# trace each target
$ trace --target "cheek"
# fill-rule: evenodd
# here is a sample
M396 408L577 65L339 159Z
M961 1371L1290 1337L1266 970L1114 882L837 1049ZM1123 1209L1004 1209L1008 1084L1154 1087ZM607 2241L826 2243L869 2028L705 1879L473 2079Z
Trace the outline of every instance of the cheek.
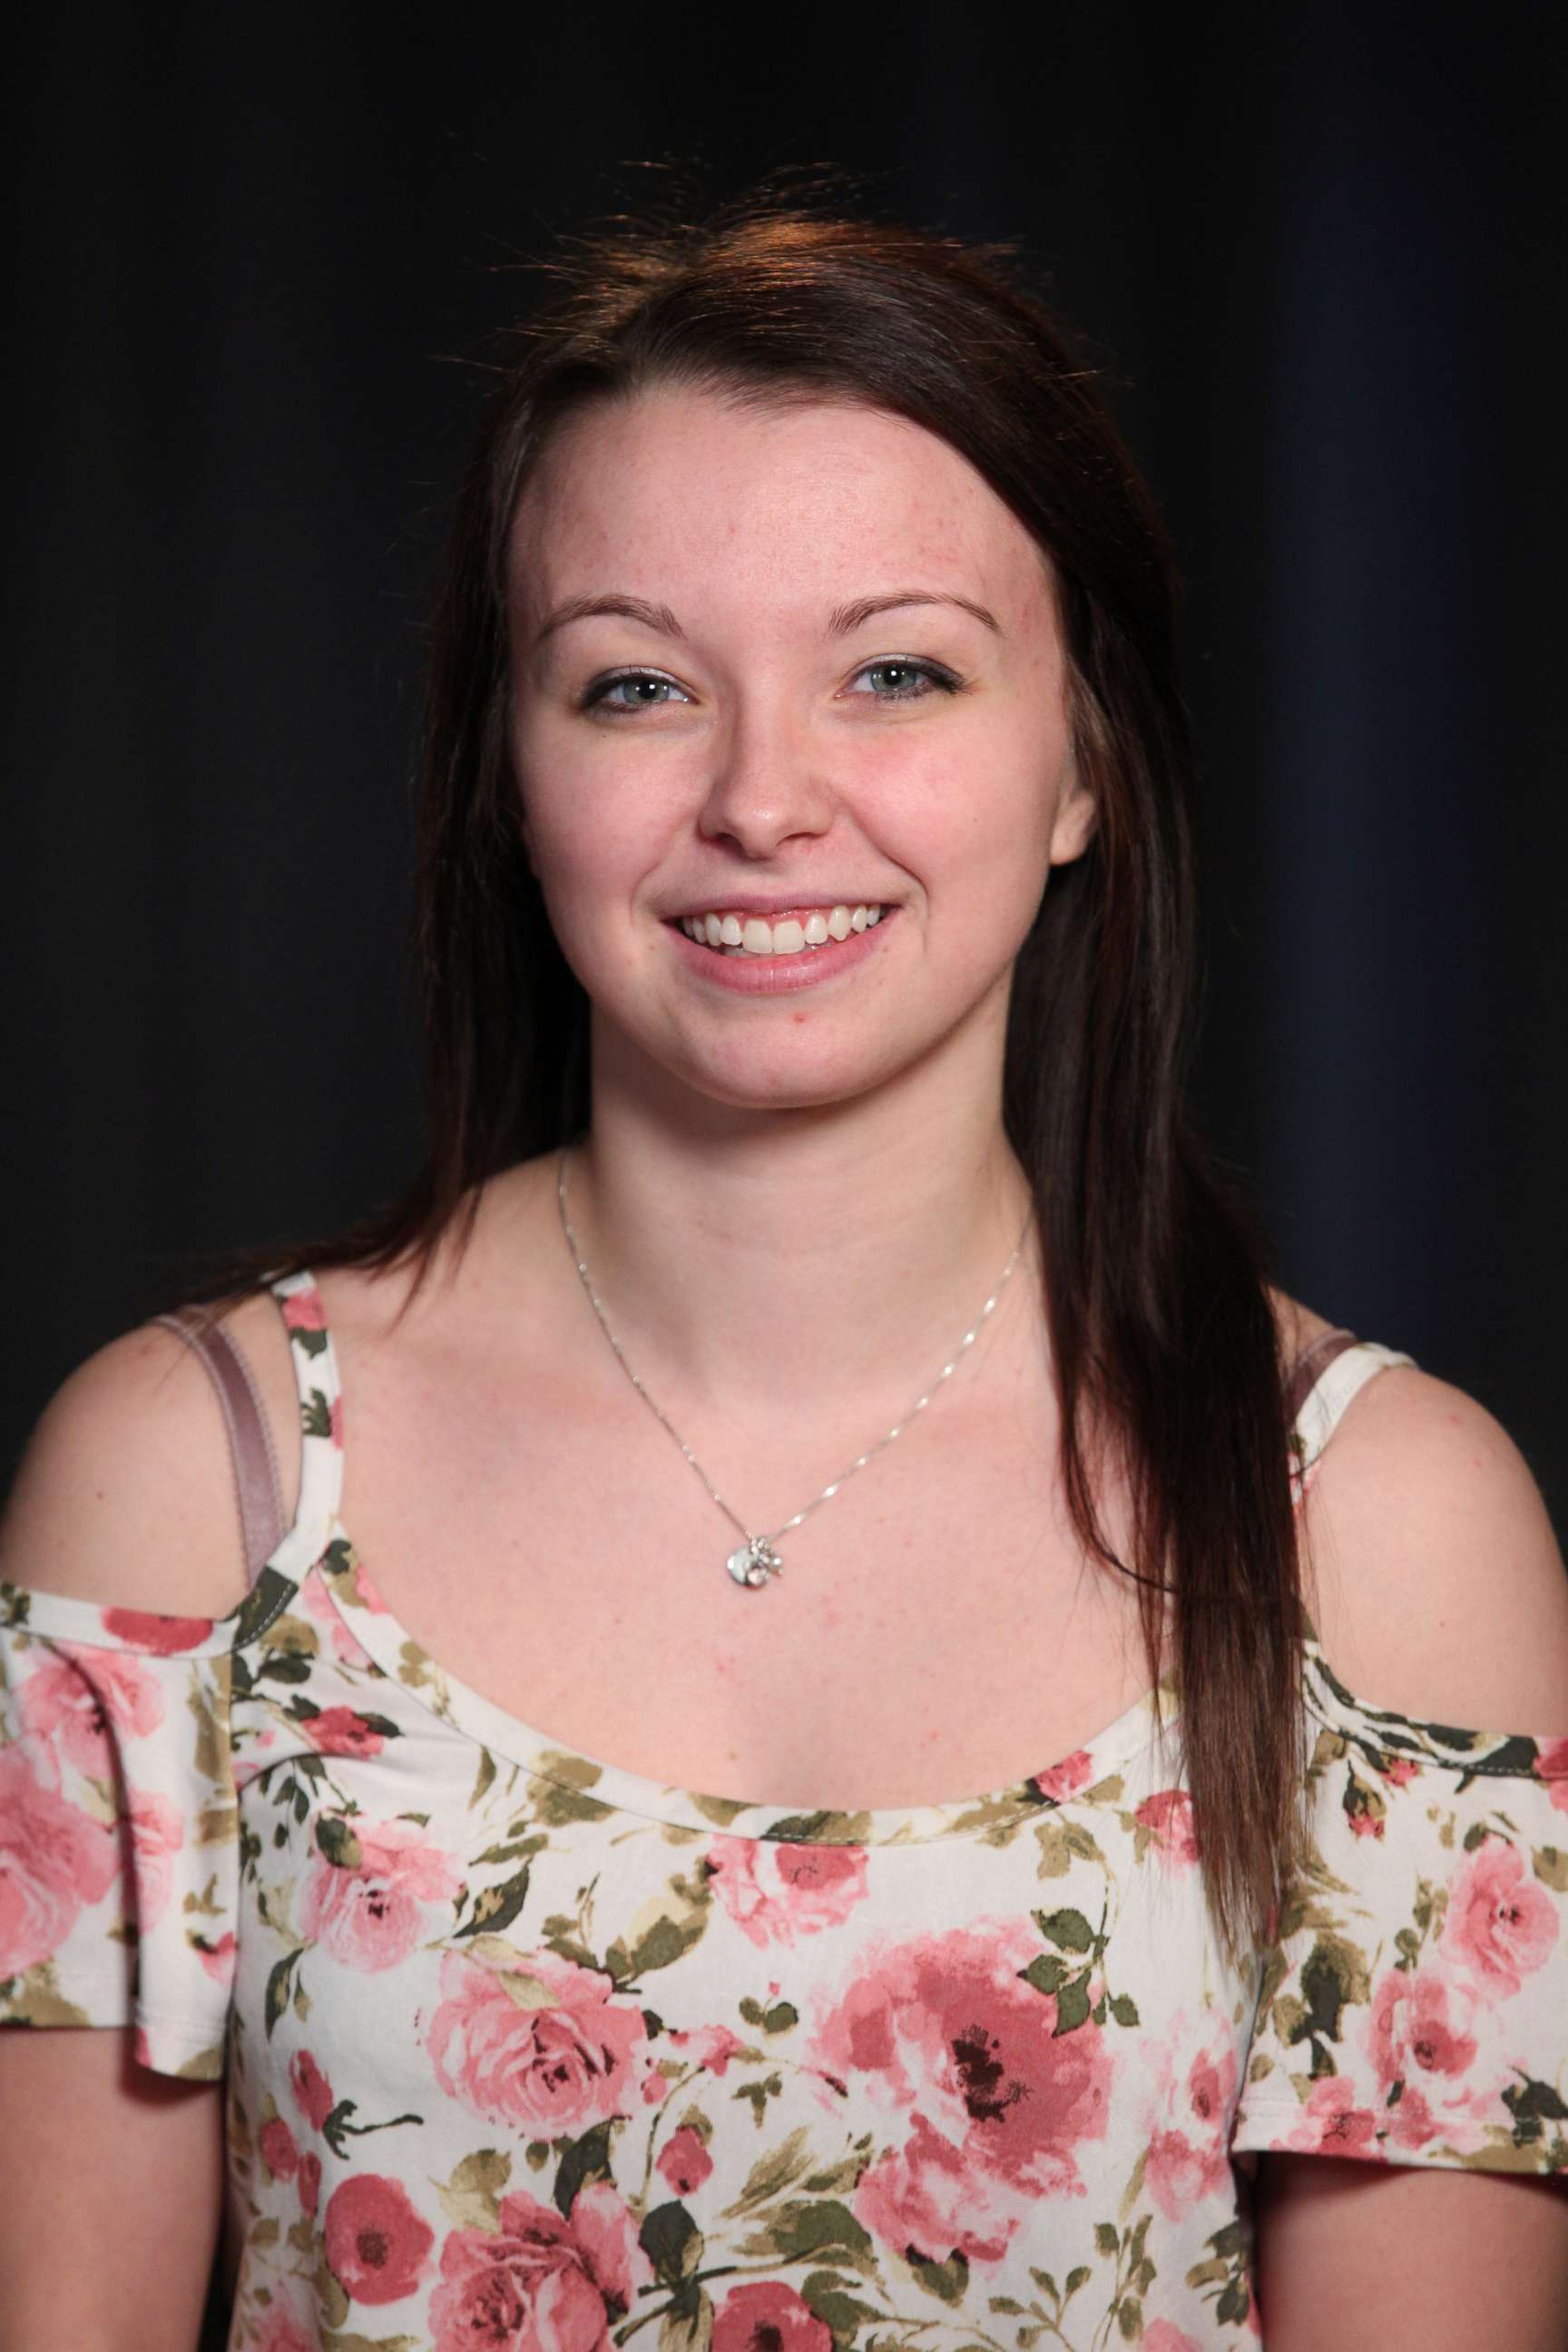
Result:
M566 756L521 731L514 740L514 773L523 780L516 788L525 817L530 852L546 903L557 926L591 908L601 915L619 903L628 906L637 887L668 850L669 789L640 772L637 762Z

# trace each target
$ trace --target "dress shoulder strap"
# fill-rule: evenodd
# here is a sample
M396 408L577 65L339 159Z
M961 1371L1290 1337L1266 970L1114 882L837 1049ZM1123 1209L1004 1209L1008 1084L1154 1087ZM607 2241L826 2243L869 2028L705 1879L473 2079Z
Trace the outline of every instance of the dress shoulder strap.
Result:
M1381 1370L1415 1362L1409 1354L1375 1342L1359 1339L1352 1332L1338 1327L1319 1336L1295 1360L1286 1383L1286 1408L1289 1424L1293 1477L1303 1486L1347 1408L1363 1386Z
M337 1362L318 1286L309 1271L263 1281L279 1305L289 1339L298 1395L302 1447L299 1504L290 1521L283 1497L268 1421L246 1353L206 1307L198 1306L153 1318L176 1330L201 1358L218 1396L228 1437L252 1600L239 1615L247 1638L267 1620L255 1618L258 1605L274 1615L330 1541L342 1486L342 1410Z
M221 1322L197 1306L158 1316L153 1320L174 1331L191 1347L207 1371L219 1402L228 1439L238 1504L248 1584L278 1549L289 1524L282 1496L271 1433L246 1354Z
M1289 1369L1284 1390L1286 1419L1292 1427L1320 1375L1337 1356L1356 1344L1354 1332L1340 1326L1323 1332L1300 1350Z

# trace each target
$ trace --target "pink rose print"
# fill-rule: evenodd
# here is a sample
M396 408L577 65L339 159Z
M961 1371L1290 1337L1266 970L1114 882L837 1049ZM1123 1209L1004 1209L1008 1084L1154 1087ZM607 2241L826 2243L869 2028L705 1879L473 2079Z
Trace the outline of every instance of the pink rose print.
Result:
M1376 2118L1371 2109L1356 2105L1354 2086L1342 2075L1320 2077L1312 2085L1299 2119L1284 2144L1292 2150L1387 2160L1375 2138Z
M425 1928L424 1905L451 1900L461 1879L453 1857L423 1840L418 1824L398 1822L375 1822L355 1816L348 1826L359 1849L359 1861L352 1865L334 1864L321 1852L312 1856L301 1902L300 1929L345 1967L372 1972L400 1965L416 1945Z
M617 2192L607 2182L591 2181L577 2192L569 2217L520 2191L500 2200L497 2231L462 2227L450 2232L441 2248L440 2280L430 2298L428 2324L434 2335L434 2352L513 2352L513 2347L558 2347L558 2352L608 2352L607 2319L625 2316L637 2290L653 2282L653 2265L638 2242L636 2223Z
M1152 1843L1171 1867L1180 1870L1199 1861L1191 1797L1184 1790L1170 1790L1153 1793L1136 1808L1134 1820L1152 1833Z
M0 1749L0 1979L18 1975L59 1950L84 1906L95 1904L107 1895L119 1874L116 1842L110 1830L35 1779L22 1747L15 1744Z
M401 2184L389 2177L358 2173L342 2181L329 2200L323 2222L327 2264L351 2299L363 2305L380 2305L397 2301L416 2291L427 2267L435 2233L416 2210Z
M679 2198L691 2193L708 2179L714 2168L701 2135L689 2125L679 2127L658 2156L655 2166L673 2195Z
M351 1707L340 1706L323 1710L300 1723L300 1728L311 1747L321 1754L364 1759L374 1757L385 1745L384 1735L378 1732Z
M714 2314L711 2335L711 2352L830 2352L835 2338L827 2326L816 2317L795 2287L781 2280L753 2280L731 2287Z
M1036 1785L1045 1796L1059 1803L1077 1792L1088 1784L1092 1771L1092 1759L1088 1749L1079 1749L1051 1769L1034 1776Z
M1143 2330L1140 2340L1142 2352L1204 2352L1194 2338L1168 2320L1157 2319Z
M173 1858L184 1844L184 1824L179 1810L168 1798L153 1790L131 1797L128 1819L132 1835L138 1929L144 1935L155 1925L166 1907L173 1880Z
M194 1647L210 1638L216 1620L209 1618L181 1618L120 1608L105 1608L99 1612L104 1632L142 1650L159 1655L173 1655Z
M1144 2179L1152 2200L1170 2221L1180 2221L1205 2198L1225 2187L1229 2168L1229 2128L1238 2080L1238 2058L1223 2019L1205 2009L1191 2021L1184 2011L1177 2013L1167 2032L1148 2050L1155 2092L1145 2111L1144 2126L1149 2135Z
M210 1979L225 1987L233 1981L237 1960L237 1939L233 1931L227 1931L220 1937L212 1941L186 1931Z
M1544 1742L1539 1748L1535 1769L1536 1774L1546 1786L1550 1801L1554 1808L1568 1813L1568 1738Z
M309 2336L288 2310L275 2305L267 2315L262 2333L256 2346L256 2352L317 2352L319 2341L313 2329Z
M865 1897L867 1856L862 1849L727 1838L712 1842L705 1857L710 1880L727 1914L758 1949L773 1944L794 1945L802 1937L842 1923Z
M323 1330L325 1327L324 1306L318 1291L308 1290L289 1296L282 1303L283 1321L289 1329L312 1332Z
M688 2029L675 2029L667 2035L668 2042L698 2066L722 2079L731 2058L748 2046L728 2028L721 2023ZM655 2095L663 2096L663 2088L661 2084ZM776 1993L777 1986L769 1989Z
M289 2070L290 2085L296 2104L302 2116L315 2131L321 2129L335 2103L330 2083L309 2051L300 2051L290 2061Z
M310 1618L327 1631L335 1657L341 1663L360 1670L370 1670L373 1661L352 1632L322 1582L319 1570L313 1567L300 1585L297 1595L298 1604Z
M371 1613L390 1614L388 1605L381 1594L363 1560L356 1554L353 1559L353 1574L354 1589L359 1601Z
M1023 2217L1043 2194L1084 2195L1074 2147L1106 2133L1113 2063L1102 2033L1090 2019L1058 2037L1056 1996L1037 1991L1019 1973L1042 1949L1030 1923L1010 1918L914 1939L863 1957L841 1995L818 1994L810 2062L831 2085L860 2074L873 2101L910 2133L904 2144L891 2146L861 2178L852 2209L865 2226L901 2249L913 2242L937 2261L962 2248L970 2260L996 2261Z
M319 2157L311 2150L300 2156L296 2184L302 2212L308 2217L313 2217L317 2210L321 2176L321 2166Z
M1421 1766L1417 1759L1409 1755L1383 1755L1376 1768L1384 1780L1396 1786L1405 1786L1420 1777Z
M1439 2130L1429 2100L1440 2093L1444 2080L1461 2084L1474 2064L1479 2045L1471 2032L1478 1996L1436 1963L1410 1971L1391 1969L1376 1988L1363 2038L1384 2098L1384 2120L1391 2138L1401 2147L1423 2147ZM1388 2106L1388 2095L1396 2081L1404 2085L1397 2102ZM1463 2103L1443 2097L1444 2107Z
M647 2029L640 2007L614 2002L612 1979L543 1951L521 1954L508 1967L497 1969L453 1950L442 1958L440 1979L442 2000L429 2026L428 2047L437 2078L445 2090L481 2117L545 2140L573 2135L615 2115L631 2113L638 2098ZM524 1999L515 2000L506 1988L514 1979Z
M79 1769L103 1780L112 1777L112 1764L108 1733L110 1726L142 1737L163 1720L163 1700L156 1680L136 1659L114 1651L96 1651L58 1642L55 1659L36 1668L22 1686L21 1715L28 1731L57 1738L61 1750Z
M1466 1969L1494 1999L1518 1993L1524 1977L1542 1967L1559 1934L1556 1909L1546 1892L1532 1881L1517 1849L1502 1838L1488 1837L1471 1854L1453 1885L1440 1940L1444 1958Z
M863 2176L851 2202L855 2217L874 2237L901 2252L915 2251L941 2262L959 2252L969 2264L1000 2262L1028 2209L1016 2185L998 2174L994 2175L943 2136L917 2109L907 2140L880 2156Z
M260 2129L258 2144L263 2160L268 2169L275 2178L286 2180L294 2179L300 2161L299 2151L287 2122L280 2116L275 2116Z

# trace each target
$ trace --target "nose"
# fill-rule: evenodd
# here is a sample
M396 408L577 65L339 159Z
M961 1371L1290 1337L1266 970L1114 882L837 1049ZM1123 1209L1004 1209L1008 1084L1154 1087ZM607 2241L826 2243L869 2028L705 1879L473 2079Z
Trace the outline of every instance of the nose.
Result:
M748 710L736 710L721 740L698 821L703 839L731 844L749 859L767 860L793 837L823 835L833 824L837 797L805 725L776 706L768 711L754 704Z

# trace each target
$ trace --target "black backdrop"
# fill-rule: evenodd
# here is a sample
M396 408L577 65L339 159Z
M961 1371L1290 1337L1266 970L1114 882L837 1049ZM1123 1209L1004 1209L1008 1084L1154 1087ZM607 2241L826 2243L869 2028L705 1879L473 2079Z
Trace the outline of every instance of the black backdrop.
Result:
M638 194L641 160L689 158L721 193L767 167L824 159L872 173L872 200L955 232L1021 237L1106 362L1115 406L1165 509L1187 578L1190 684L1205 755L1209 991L1202 1092L1222 1150L1251 1174L1298 1297L1473 1391L1521 1443L1563 1526L1568 1504L1560 1191L1564 1139L1563 582L1563 155L1568 90L1560 10L1104 6L841 11L426 11L101 5L25 19L6 100L13 547L7 566L4 937L10 1305L1 1471L54 1385L95 1346L167 1301L199 1251L327 1226L387 1195L413 1165L420 1092L405 951L410 761L423 602L478 392L471 360L527 289L505 264Z

